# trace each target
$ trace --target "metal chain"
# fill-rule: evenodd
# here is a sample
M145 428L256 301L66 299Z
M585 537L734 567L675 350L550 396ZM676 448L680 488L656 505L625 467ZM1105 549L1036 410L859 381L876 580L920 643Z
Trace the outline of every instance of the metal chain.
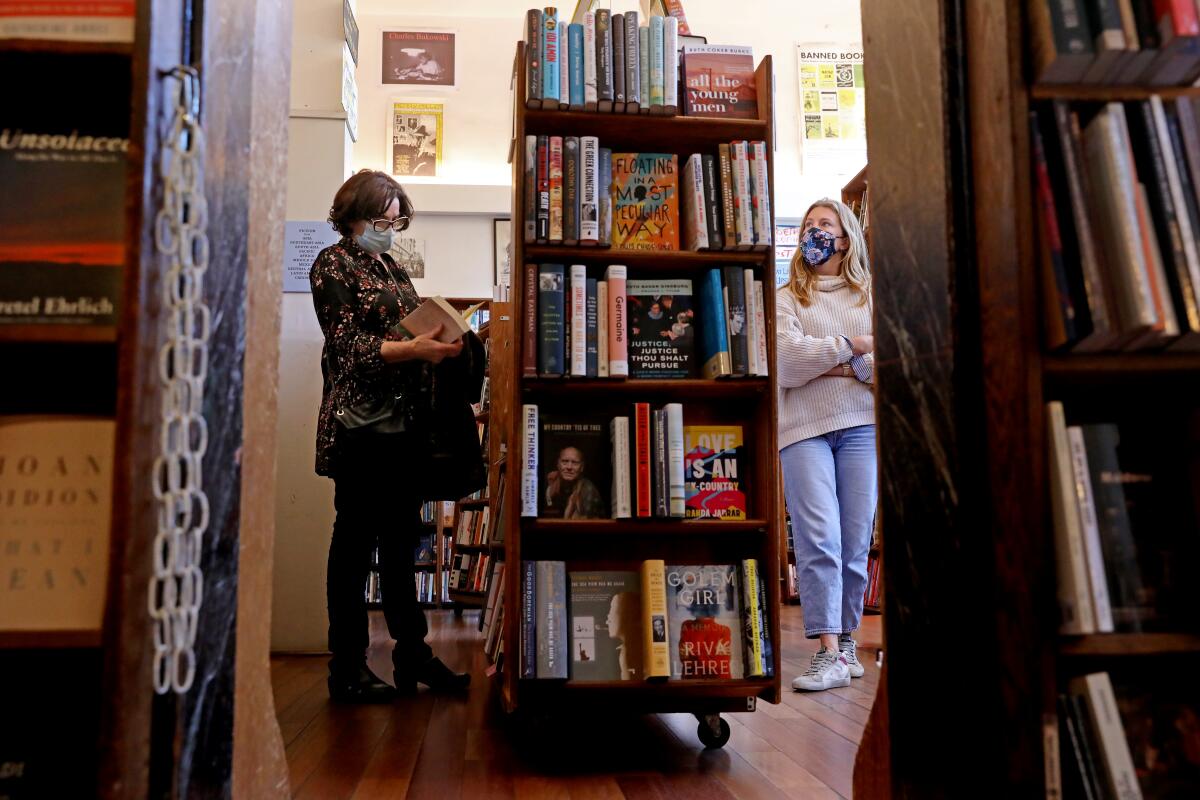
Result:
M203 590L202 556L204 535L209 523L209 503L202 484L202 463L208 440L208 427L202 412L210 330L210 311L204 302L203 281L208 262L207 211L203 182L204 141L198 118L200 78L194 68L180 66L163 75L180 83L170 131L162 145L160 170L163 186L162 204L155 219L155 243L165 268L162 290L167 334L159 352L158 368L162 391L160 452L154 463L152 478L154 496L158 502L158 524L153 549L153 574L148 587L149 612L154 621L154 686L156 693L187 693L194 682L196 667L194 646Z

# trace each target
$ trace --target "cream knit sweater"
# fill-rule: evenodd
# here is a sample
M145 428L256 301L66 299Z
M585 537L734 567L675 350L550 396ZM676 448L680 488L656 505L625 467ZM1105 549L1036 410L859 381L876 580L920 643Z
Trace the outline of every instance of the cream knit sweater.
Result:
M870 300L864 305L857 305L860 296L839 276L820 276L812 304L804 308L786 286L776 290L777 328L776 372L779 394L778 447L782 449L796 442L837 430L874 423L873 354L864 357L867 367L864 382L855 377L823 376L829 370L850 360L853 354L851 346L844 337L872 334L872 308Z

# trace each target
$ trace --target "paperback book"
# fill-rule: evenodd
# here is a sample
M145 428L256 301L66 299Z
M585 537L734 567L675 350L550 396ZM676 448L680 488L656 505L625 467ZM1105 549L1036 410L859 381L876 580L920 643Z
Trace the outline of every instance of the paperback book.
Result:
M650 153L614 153L612 157L611 187L613 203L612 247L639 250L678 250L680 245L678 191L678 157L674 154Z
M742 469L744 441L742 427L737 425L723 426L692 426L684 426L685 454L685 495L686 517L690 519L715 519L742 520L747 518L746 490L742 478Z

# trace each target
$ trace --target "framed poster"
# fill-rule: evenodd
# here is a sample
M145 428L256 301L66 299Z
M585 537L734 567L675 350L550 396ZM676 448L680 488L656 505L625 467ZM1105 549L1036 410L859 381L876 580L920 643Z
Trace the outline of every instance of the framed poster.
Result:
M493 285L498 286L502 285L506 286L510 285L512 251L511 250L511 220L507 218L494 218L493 224L494 263L493 276Z
M444 107L441 102L416 102L393 100L389 107L385 142L388 149L385 159L389 173L398 178L435 178L439 175L442 159Z
M799 245L802 220L795 218L776 218L774 243L775 279L776 287L786 284L790 278L790 267L792 258Z
M382 83L386 85L405 85L419 87L444 87L453 88L455 84L455 33L439 31L383 30L382 35Z
M425 258L425 240L419 239L397 236L388 252L400 267L405 270L411 279L422 279L426 277L425 272L426 263Z
M865 88L863 72L863 49L860 43L802 43L797 45L799 100L799 125L804 173L853 174L867 161L867 147L865 126Z

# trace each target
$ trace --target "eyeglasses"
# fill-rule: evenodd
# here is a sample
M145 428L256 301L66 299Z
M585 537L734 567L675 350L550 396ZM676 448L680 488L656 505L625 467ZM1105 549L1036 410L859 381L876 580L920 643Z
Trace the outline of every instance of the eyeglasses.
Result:
M409 224L410 218L406 216L400 216L393 220L381 219L372 220L370 224L375 232L382 233L386 231L390 228L396 232L401 232L407 229Z

